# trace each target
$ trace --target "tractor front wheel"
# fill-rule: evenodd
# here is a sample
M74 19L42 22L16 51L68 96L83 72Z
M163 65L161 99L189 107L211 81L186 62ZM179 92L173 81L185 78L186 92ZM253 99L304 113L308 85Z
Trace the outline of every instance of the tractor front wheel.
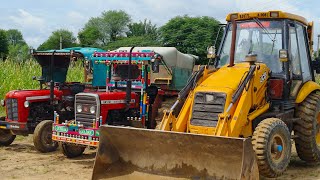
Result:
M74 145L66 143L62 143L62 151L65 156L69 158L74 158L82 155L85 149L85 147L76 145Z
M258 166L260 174L266 177L273 178L280 176L286 169L290 161L291 155L291 136L287 126L283 121L277 118L267 118L259 123L254 132L252 139L253 148L256 154Z
M58 143L52 140L52 127L53 121L49 120L44 120L37 125L34 132L33 139L34 145L37 150L43 153L55 151L57 149L58 145Z
M8 146L13 142L16 137L16 135L12 134L13 133L9 130L5 129L0 129L0 146Z

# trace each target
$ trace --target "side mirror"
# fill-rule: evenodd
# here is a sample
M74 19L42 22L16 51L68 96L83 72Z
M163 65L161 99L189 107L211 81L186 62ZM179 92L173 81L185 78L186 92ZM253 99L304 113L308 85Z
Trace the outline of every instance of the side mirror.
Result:
M280 49L279 52L279 61L283 62L287 62L288 60L288 51L285 49Z
M312 65L311 63L313 70L315 70L317 74L320 74L320 58L319 57L317 58L314 59L316 60L312 61Z
M163 57L158 54L155 54L153 58L151 60L151 64L153 73L159 73L159 68L160 62L162 58Z
M159 64L160 64L158 59L154 59L153 63L152 61L151 64L153 73L159 73Z
M209 46L211 47L207 47L207 58L212 59L216 57L216 50L215 46Z

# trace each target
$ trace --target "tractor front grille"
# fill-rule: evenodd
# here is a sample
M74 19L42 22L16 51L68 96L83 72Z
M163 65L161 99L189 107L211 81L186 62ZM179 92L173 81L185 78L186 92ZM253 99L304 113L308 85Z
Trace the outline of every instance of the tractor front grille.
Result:
M11 98L9 98L5 100L6 107L7 113L7 117L9 120L13 120L18 121L18 103L17 99Z
M192 115L191 122L192 125L201 126L215 127L217 125L218 119L218 115L224 111L224 109L226 98L226 94L222 93L210 92L198 92L195 96Z
M97 94L85 93L80 93L75 96L75 118L78 124L79 121L81 125L82 123L84 127L93 127L93 122L94 118L95 120L100 117L100 102L99 97ZM95 107L95 113L91 113L90 110L91 107ZM79 106L81 106L81 112L78 111Z

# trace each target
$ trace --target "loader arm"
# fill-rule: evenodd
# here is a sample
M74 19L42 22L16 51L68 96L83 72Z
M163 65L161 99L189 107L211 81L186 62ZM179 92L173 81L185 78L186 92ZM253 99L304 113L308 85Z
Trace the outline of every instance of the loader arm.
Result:
M189 119L189 115L192 107L193 93L190 93L183 106L178 116L179 117L175 117L174 113L173 115L173 111L171 108L169 111L165 111L164 114L163 118L160 125L160 130L170 131L183 132L187 132L187 124Z
M196 86L200 84L216 70L217 69L209 70L208 71L207 66L201 66L203 67L199 67L199 71L198 71L192 75L188 81L186 86L179 92L178 99L171 108L170 110L165 110L164 113L160 126L160 130L172 131L183 132L187 132L187 126L189 118L189 116L191 112L194 95L193 91ZM181 102L184 105L180 106Z
M261 93L265 94L267 86L266 87L268 77L263 78L266 80L261 81L261 73L268 71L259 71L260 67L255 65L251 65L248 72L243 81L239 85L237 89L233 94L231 102L225 112L219 115L218 123L214 135L218 136L233 137L240 137L240 135L248 134L252 134L252 132L242 132L245 131L251 131L252 124L250 121L254 120L254 118L266 112L269 108L270 104L263 99L255 99L254 97ZM257 87L261 87L259 91L255 93ZM261 103L257 106L257 102Z

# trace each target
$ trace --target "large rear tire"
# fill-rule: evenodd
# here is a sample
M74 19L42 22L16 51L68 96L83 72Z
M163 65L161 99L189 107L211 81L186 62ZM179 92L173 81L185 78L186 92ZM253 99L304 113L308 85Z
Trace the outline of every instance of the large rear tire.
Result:
M37 150L43 153L55 151L57 149L58 145L58 143L52 140L52 127L53 121L49 120L44 120L37 125L34 132L33 139L34 145Z
M73 158L78 157L82 155L85 149L85 147L81 146L74 145L65 143L62 143L62 151L65 156L69 158Z
M256 154L258 166L260 174L266 177L272 178L280 176L286 169L290 161L291 155L291 136L287 126L283 121L277 118L267 118L258 124L254 132L252 139L253 148Z
M306 98L298 107L295 115L301 119L295 123L294 128L294 132L297 137L295 140L295 144L298 155L300 159L305 161L309 163L315 163L320 162L320 105L320 95L313 93L309 94Z
M15 140L16 136L17 135L11 134L13 133L9 130L5 129L0 129L0 146L8 146Z

